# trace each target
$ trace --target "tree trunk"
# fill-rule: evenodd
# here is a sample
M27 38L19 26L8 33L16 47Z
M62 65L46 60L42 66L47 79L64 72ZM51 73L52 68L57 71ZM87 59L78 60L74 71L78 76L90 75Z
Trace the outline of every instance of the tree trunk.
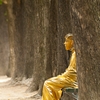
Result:
M33 6L34 4L33 24L32 22L33 28L33 35L32 39L33 37L34 53L34 57L33 62L34 60L33 76L33 81L31 85L28 90L31 91L33 91L39 89L39 93L41 93L43 83L46 78L51 76L51 70L50 72L51 68L48 73L49 73L46 77L46 71L47 67L49 68L51 67L48 67L52 65L49 65L49 60L47 59L50 59L47 54L49 53L48 50L51 51L49 50L50 44L47 42L50 41L49 38L49 32L48 34L49 30L49 10L50 2L45 0L40 1L38 0L36 1L32 1Z
M12 4L12 0L9 0L8 5L7 3L8 17L8 25L9 39L10 53L9 67L11 74L12 77L14 73L14 69L16 65L15 64L15 54L14 41L14 34L15 28L13 14L11 13L13 13L12 9L13 5Z
M7 14L7 5L5 5L4 3L0 5L0 58L1 56L0 61L0 75L5 75L6 73L9 77L9 70L8 72L9 67L8 69L9 63L9 43L8 38L9 40L8 32L7 19L8 21Z
M70 4L69 0L60 0L62 1L58 0L57 5L57 27L58 31L57 38L57 74L60 74L65 71L66 68L68 67L69 61L68 51L65 50L65 48L64 44L65 38L64 38L66 34L73 32L72 31L71 24L70 9L69 2Z
M71 2L72 14L72 21L73 31L75 39L75 45L77 57L77 66L78 76L79 94L79 100L99 100L100 98L100 27L99 29L100 23L100 5L100 1L98 0L93 1L83 0L80 1L78 0Z
M22 5L23 3L23 42L24 56L24 60L25 74L26 79L27 78L32 77L33 73L34 63L34 41L33 37L34 31L33 33L34 27L34 16L35 14L34 9L34 5L33 1L29 0L23 0Z
M24 68L26 68L22 65L24 65L23 54L23 33L24 35L23 30L23 8L22 10L23 6L21 0L19 3L19 0L13 1L14 0L9 0L8 3L8 14L9 18L8 21L9 29L10 45L10 68L12 69L11 71L13 80L14 79L18 78L17 79L19 80L23 78L24 74Z
M46 75L48 75L48 73L49 72L50 72L49 74L52 75L46 78L47 79L48 78L56 75L57 67L57 4L56 0L51 0L50 6L49 9L49 14L50 12L49 19L49 33L47 39L47 49L48 47L47 51L48 49L47 58L47 62ZM51 70L51 72L49 71L49 70Z

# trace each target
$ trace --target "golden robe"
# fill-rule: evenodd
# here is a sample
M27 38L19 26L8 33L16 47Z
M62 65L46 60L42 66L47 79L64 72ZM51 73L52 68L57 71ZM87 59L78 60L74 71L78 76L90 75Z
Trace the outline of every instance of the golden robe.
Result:
M77 81L76 66L76 54L74 50L72 52L71 60L70 58L70 63L68 67L64 73L60 75L59 75L56 77L51 78L45 81L44 84L43 89L42 100L60 100L61 95L62 93L61 89L65 87L70 87L75 88L79 87L77 85Z

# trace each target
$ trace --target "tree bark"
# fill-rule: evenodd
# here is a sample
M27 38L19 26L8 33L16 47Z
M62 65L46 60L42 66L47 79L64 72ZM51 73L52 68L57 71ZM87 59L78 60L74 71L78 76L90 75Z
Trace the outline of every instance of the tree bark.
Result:
M99 11L100 9L99 4L100 6L100 1L98 0L93 0L95 1L89 0L91 1L85 0L80 0L82 1L76 0L71 2L72 16L72 22L73 30L75 41L75 45L77 57L77 66L78 76L79 94L79 100L99 100L100 98L100 58L100 27L99 29L100 23L100 15Z
M32 77L33 73L34 63L34 43L33 45L34 41L33 37L34 31L33 33L34 27L34 16L35 14L34 9L34 5L33 1L29 0L23 0L22 5L23 3L23 47L24 51L23 49L24 53L24 60L25 74L26 79L27 78Z
M47 67L50 68L49 65L50 67L48 60L49 62L48 58L49 59L47 54L49 53L48 50L50 51L49 48L49 42L48 44L49 38L48 39L49 33L49 11L50 1L42 0L43 1L36 0L38 1L32 1L32 3L34 6L34 12L33 19L34 17L33 22L35 22L31 25L33 25L33 35L32 39L33 37L34 53L34 57L33 62L34 60L33 76L33 81L31 85L28 90L31 91L33 91L39 89L39 93L41 93L43 83L46 78L51 76L51 72L50 69L48 73L49 73L46 77L46 69Z
M7 6L8 4L8 21L9 29L10 49L10 64L11 72L12 76L11 74L13 80L18 79L16 80L21 80L23 78L24 74L24 69L25 69L24 65L24 61L23 46L23 33L24 35L23 30L23 8L22 10L23 6L21 0L19 3L19 0L13 1L14 0L9 0Z
M10 53L9 67L11 74L12 77L14 73L14 67L16 66L15 63L15 54L14 41L14 33L15 29L14 31L15 28L13 14L11 13L13 13L12 9L13 5L12 4L12 0L9 0L7 7L8 13L8 25L9 39Z
M9 71L8 65L9 67L9 39L8 41L9 37L8 34L8 30L7 19L8 21L7 14L7 4L6 6L3 2L0 6L0 58L1 56L0 61L0 75L5 75L6 73L9 77L9 72L8 69Z
M69 6L70 1L68 0L61 0L63 1L58 0L57 3L57 30L58 28L57 32L58 30L57 39L57 74L60 74L65 71L65 70L68 66L69 62L69 52L65 50L65 48L64 44L65 38L64 38L66 34L73 32L72 31L71 24L70 9L70 4Z

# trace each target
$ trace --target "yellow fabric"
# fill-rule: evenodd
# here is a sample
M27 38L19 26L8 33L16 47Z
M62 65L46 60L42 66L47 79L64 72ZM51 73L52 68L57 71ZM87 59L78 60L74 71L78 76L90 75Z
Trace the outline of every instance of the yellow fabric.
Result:
M61 89L65 87L69 87L76 88L78 87L76 83L77 82L76 67L76 54L74 50L72 52L72 56L71 57L69 66L63 74L59 75L56 77L51 78L45 81L44 84L43 89L42 100L60 100L61 95L62 93Z

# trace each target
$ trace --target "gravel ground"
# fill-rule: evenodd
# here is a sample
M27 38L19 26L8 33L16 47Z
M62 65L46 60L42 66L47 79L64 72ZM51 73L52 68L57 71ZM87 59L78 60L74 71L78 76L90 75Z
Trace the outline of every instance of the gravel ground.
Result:
M37 94L37 91L29 93L25 92L27 89L29 84L31 83L32 79L26 79L28 80L23 79L23 81L15 84L13 82L11 85L11 78L9 78L6 76L0 76L0 100L41 100L41 97L35 94ZM34 97L34 98L31 97L35 96Z

